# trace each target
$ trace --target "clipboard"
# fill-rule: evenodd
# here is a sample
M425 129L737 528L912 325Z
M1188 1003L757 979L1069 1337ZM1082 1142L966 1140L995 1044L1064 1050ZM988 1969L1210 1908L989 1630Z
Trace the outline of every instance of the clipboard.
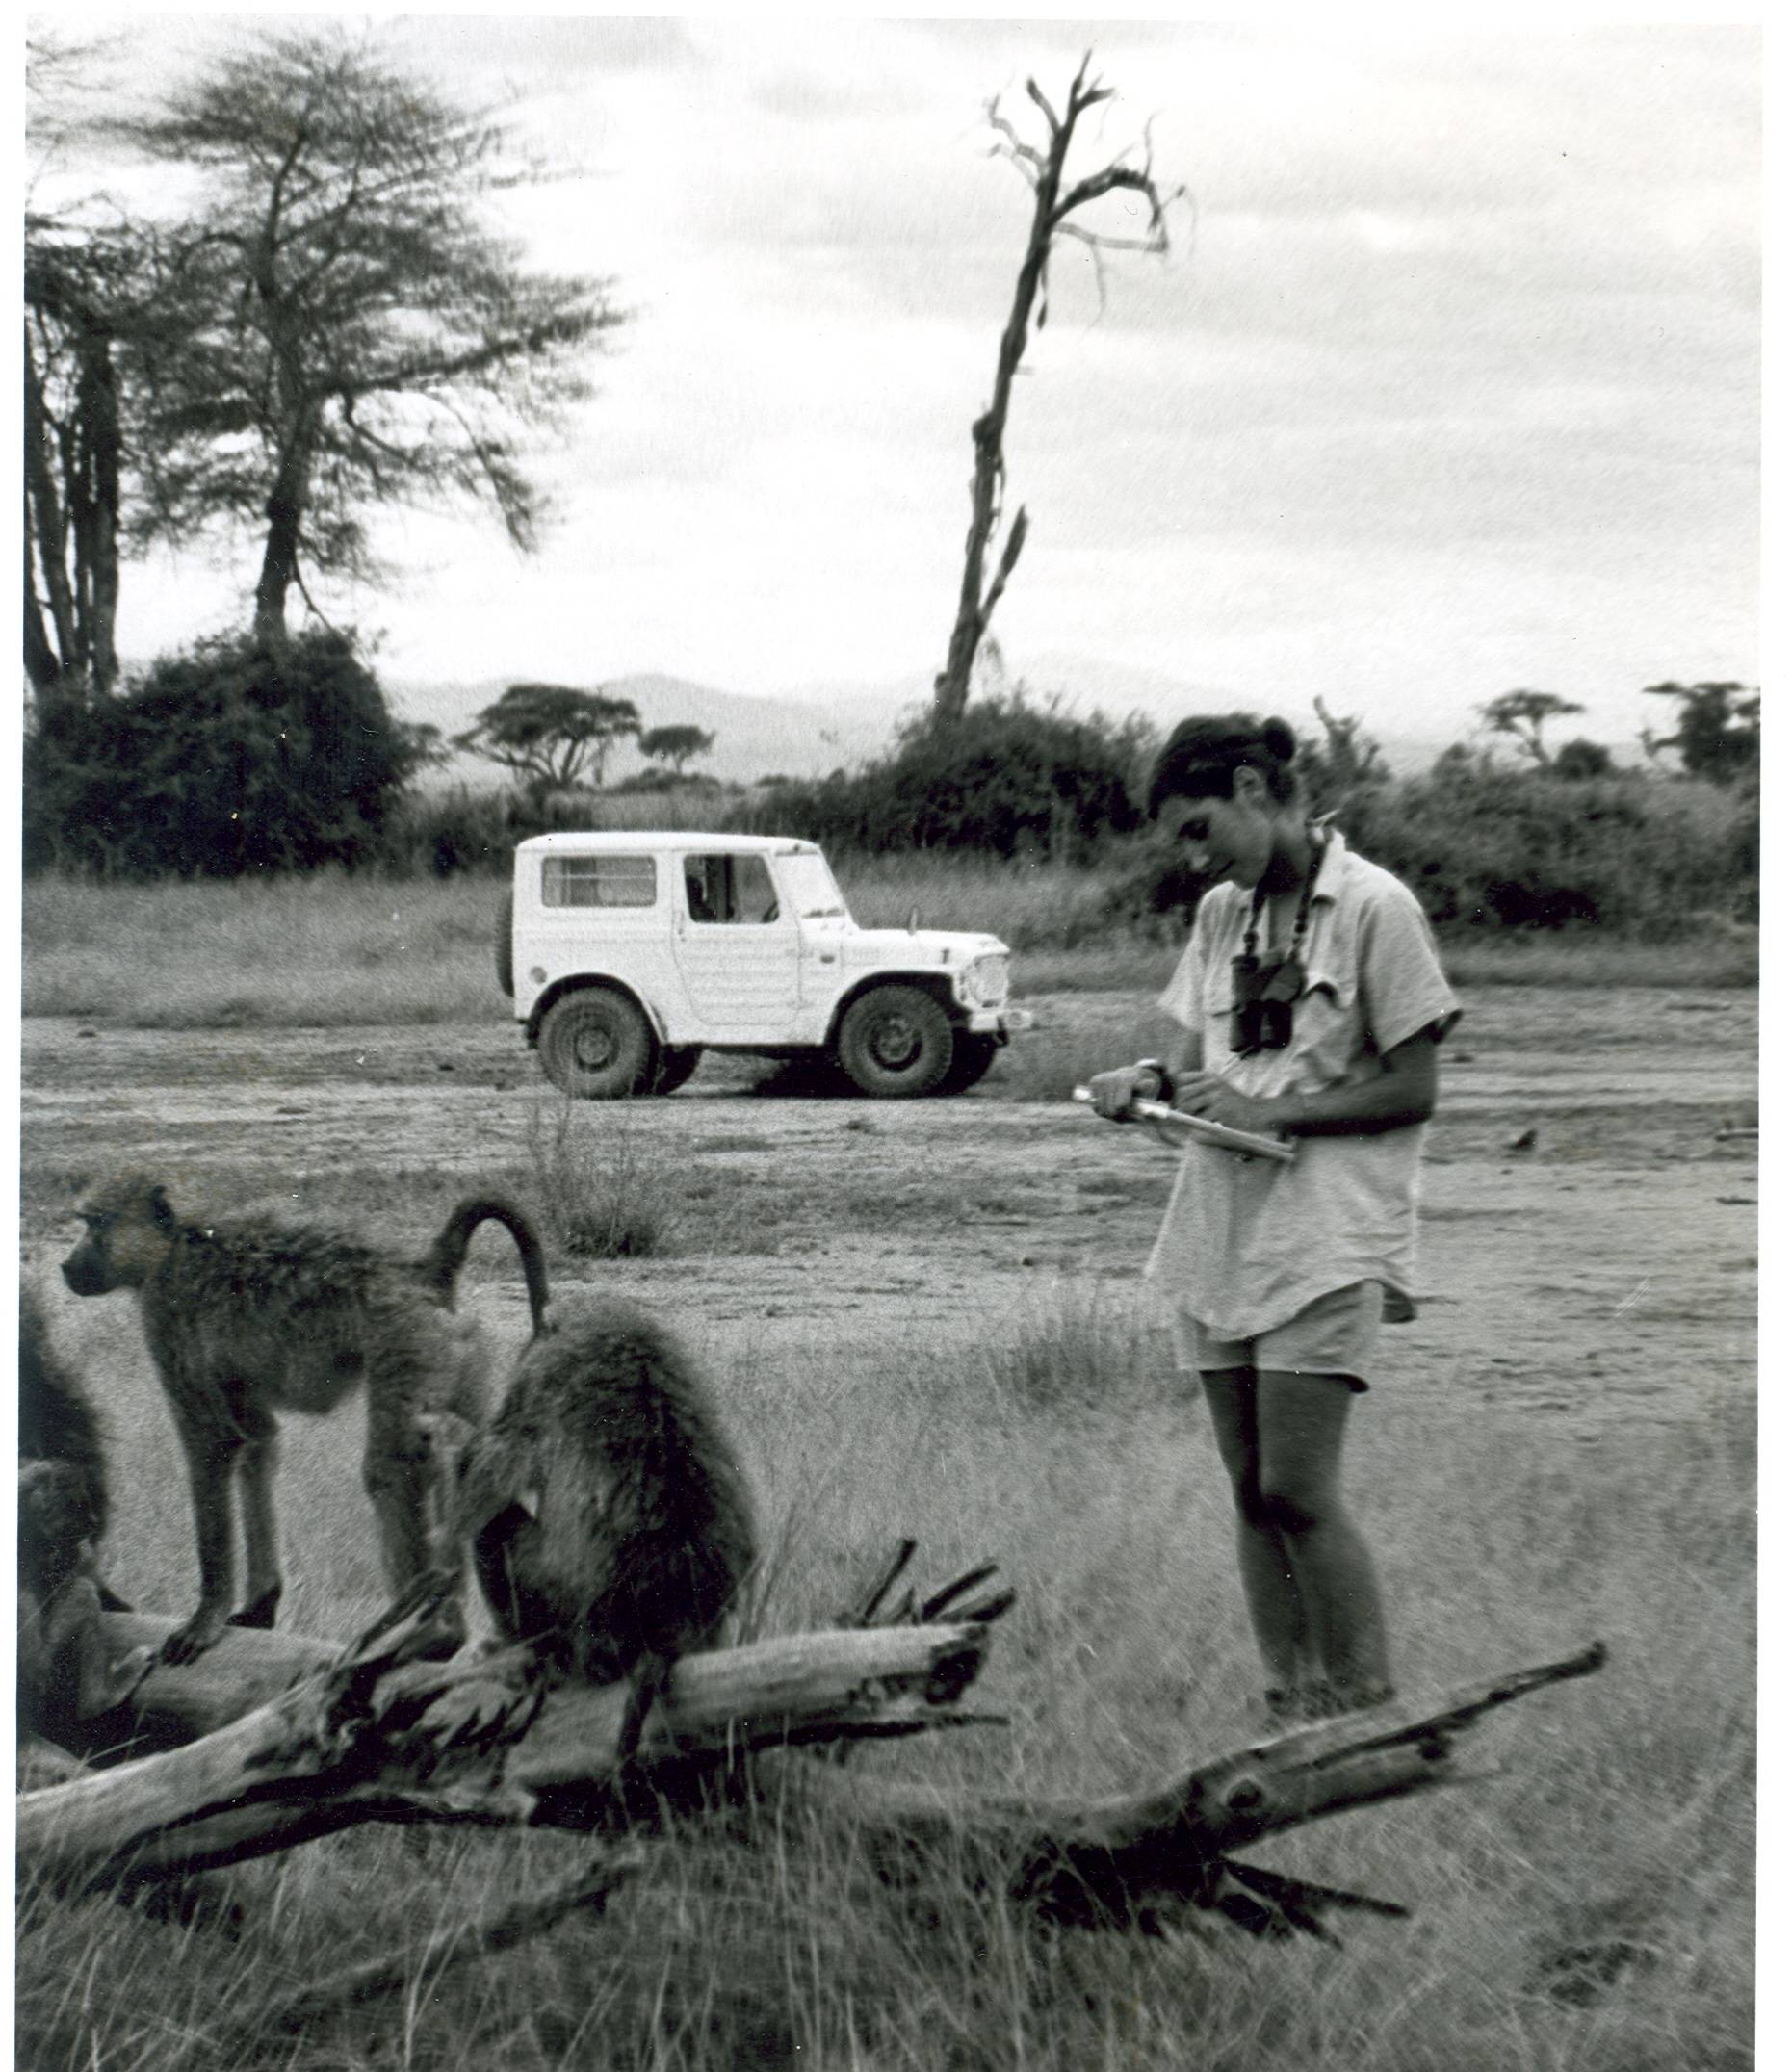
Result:
M1292 1163L1296 1155L1295 1147L1284 1139L1239 1129L1195 1117L1162 1102L1134 1099L1127 1111L1130 1120L1172 1124L1207 1142L1241 1154L1286 1163ZM1089 1086L1075 1087L1072 1100L1086 1104L1093 1101Z

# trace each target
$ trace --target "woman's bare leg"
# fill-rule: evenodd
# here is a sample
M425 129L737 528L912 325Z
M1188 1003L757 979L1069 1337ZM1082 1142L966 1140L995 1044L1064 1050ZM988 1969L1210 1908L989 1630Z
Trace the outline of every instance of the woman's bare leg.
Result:
M1333 1694L1344 1703L1372 1702L1391 1687L1381 1594L1367 1544L1343 1507L1340 1474L1342 1448L1353 1392L1345 1378L1267 1371L1258 1373L1255 1394L1258 1487L1262 1506L1282 1541L1300 1601L1308 1640Z
M1272 1685L1289 1693L1308 1676L1310 1653L1308 1619L1284 1536L1267 1512L1261 1496L1256 1370L1244 1368L1202 1372L1201 1379L1221 1458L1233 1486L1238 1565L1251 1626Z

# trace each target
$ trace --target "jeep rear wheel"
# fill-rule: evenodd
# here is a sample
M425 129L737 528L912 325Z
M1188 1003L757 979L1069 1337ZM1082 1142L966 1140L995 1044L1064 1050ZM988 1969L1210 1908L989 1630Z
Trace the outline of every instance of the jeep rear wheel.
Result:
M916 987L893 984L874 987L852 1003L842 1020L837 1047L840 1065L860 1091L876 1098L915 1098L939 1088L953 1062L953 1026L938 1001Z
M538 1049L544 1072L552 1083L573 1098L606 1100L625 1098L647 1091L655 1069L655 1038L642 1011L620 993L595 988L565 995L549 1008L540 1026Z

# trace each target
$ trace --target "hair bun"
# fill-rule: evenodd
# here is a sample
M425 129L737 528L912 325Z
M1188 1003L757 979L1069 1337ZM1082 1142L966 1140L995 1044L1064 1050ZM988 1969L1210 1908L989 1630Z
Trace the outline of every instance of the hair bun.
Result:
M1286 722L1279 718L1272 717L1264 720L1261 726L1261 737L1265 749L1274 760L1280 763L1292 763L1296 752L1295 736Z

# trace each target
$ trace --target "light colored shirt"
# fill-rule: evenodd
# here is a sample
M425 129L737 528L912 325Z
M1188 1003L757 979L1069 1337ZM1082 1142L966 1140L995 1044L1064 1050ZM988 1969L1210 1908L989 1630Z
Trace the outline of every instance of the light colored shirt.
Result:
M1248 1339L1286 1322L1318 1297L1366 1279L1383 1283L1391 1315L1410 1316L1415 1274L1418 1173L1425 1127L1415 1125L1369 1133L1300 1137L1292 1164L1249 1157L1191 1139L1146 1275L1159 1294L1220 1337ZM1252 893L1222 883L1203 896L1184 953L1158 1004L1182 1026L1202 1033L1205 1069L1252 1098L1312 1093L1378 1075L1381 1055L1425 1030L1441 1040L1460 1016L1421 908L1410 891L1389 871L1352 853L1333 829L1317 874L1302 958L1306 973L1288 1047L1241 1056L1229 1048L1234 993L1232 959L1242 952ZM1299 903L1299 889L1265 903L1256 954L1266 960L1288 946Z

